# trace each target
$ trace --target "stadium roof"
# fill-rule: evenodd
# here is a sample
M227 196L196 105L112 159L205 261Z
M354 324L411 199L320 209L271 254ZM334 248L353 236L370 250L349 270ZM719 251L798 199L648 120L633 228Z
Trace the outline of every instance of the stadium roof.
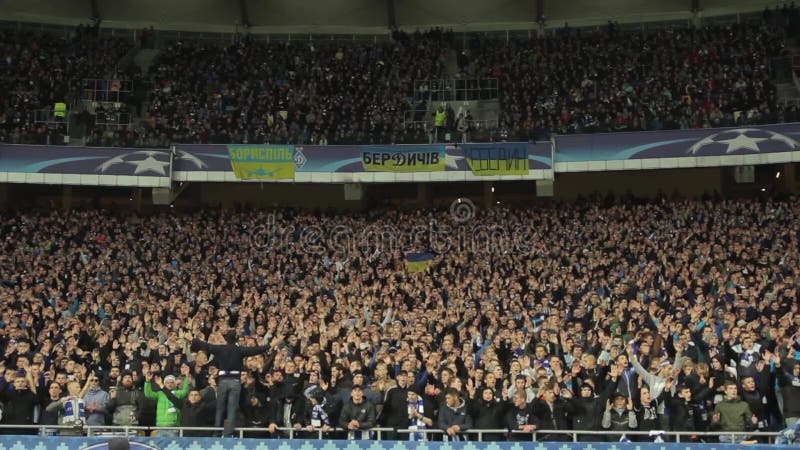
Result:
M244 19L250 23L252 33L382 33L387 30L389 13L392 3L396 24L405 30L424 29L439 25L461 31L530 29L535 27L535 5L540 1L548 26L562 26L566 21L572 26L596 25L615 20L623 23L691 19L690 0L419 0L0 0L0 20L76 25L87 22L95 14L102 18L104 28L139 28L152 26L165 30L231 32L240 30ZM702 16L734 14L757 11L776 4L776 0L699 0Z

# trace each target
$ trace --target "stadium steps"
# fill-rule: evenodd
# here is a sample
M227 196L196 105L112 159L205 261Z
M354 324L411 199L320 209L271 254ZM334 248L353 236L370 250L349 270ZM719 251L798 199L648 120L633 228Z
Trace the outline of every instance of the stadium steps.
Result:
M794 83L776 83L777 95L778 99L783 100L800 98L800 92L797 87Z
M143 74L147 74L151 65L152 65L157 56L159 51L155 49L140 49L134 57L134 64L141 69Z
M458 78L459 74L458 58L458 54L457 50L449 49L445 62L445 68L448 78Z
M500 103L498 99L490 100L460 101L454 101L430 102L427 111L426 117L432 117L435 113L439 105L445 106L449 105L455 112L456 118L461 111L465 113L468 111L473 115L473 121L479 124L485 124L489 127L496 127L500 111Z

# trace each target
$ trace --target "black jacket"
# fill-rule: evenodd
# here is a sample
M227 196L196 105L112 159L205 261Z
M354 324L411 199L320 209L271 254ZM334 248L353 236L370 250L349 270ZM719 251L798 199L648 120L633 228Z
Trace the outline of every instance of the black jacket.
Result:
M4 401L5 407L2 420L4 424L25 425L33 425L34 409L39 402L38 396L28 389L20 391L13 390L9 390L6 383L0 383L0 401Z
M783 368L776 368L778 384L783 397L783 413L785 417L800 417L800 379L796 379L791 375L786 373Z
M542 429L555 430L562 430L570 428L569 422L569 418L573 410L572 404L562 399L557 399L553 402L552 407L546 402L540 399L537 399L532 402L532 409L538 420Z
M683 399L677 396L672 397L668 397L666 406L669 408L669 417L670 427L672 431L700 431L701 412L698 406L692 403L688 403Z
M512 404L507 410L505 417L505 421L506 427L509 431L509 441L530 441L531 437L523 433L514 433L514 431L519 431L522 426L527 425L536 425L538 429L540 426L539 422L530 405L527 405L523 408L518 408Z
M292 427L296 424L306 425L304 421L306 417L306 412L305 412L307 403L304 397L297 397L291 401L291 405L289 405L287 399L281 399L273 402L271 409L272 414L268 423L274 423L281 427ZM289 408L288 420L288 424L286 414L287 406L291 406Z
M601 426L601 422L604 406L604 400L599 397L592 397L586 398L576 397L571 400L573 410L572 419L572 425L574 430L600 430Z
M245 357L252 356L268 352L270 348L269 346L249 347L241 347L237 345L221 345L209 344L194 338L191 345L191 351L198 351L202 350L214 356L219 368L220 372L238 371L239 372L243 371L243 360Z
M179 399L170 391L166 389L161 390L174 405L180 408L180 427L209 427L214 426L215 413L216 409L214 401L215 396L209 395L208 388L201 392L201 401L196 404L190 404L187 398ZM185 431L184 436L191 437L206 436L209 432L199 431Z
M346 429L349 422L356 419L359 423L359 428L363 430L373 428L376 423L376 409L373 403L366 400L357 405L351 400L344 404L344 405L339 416L339 427Z
M494 400L486 401L482 399L478 400L470 400L467 404L468 412L473 419L473 426L477 429L500 429L506 427L506 411L509 406L505 403Z
M407 399L407 394L410 389L405 389L398 386L391 389L387 392L380 418L380 425L395 428L407 428L410 423L408 416ZM426 404L426 411L428 410Z

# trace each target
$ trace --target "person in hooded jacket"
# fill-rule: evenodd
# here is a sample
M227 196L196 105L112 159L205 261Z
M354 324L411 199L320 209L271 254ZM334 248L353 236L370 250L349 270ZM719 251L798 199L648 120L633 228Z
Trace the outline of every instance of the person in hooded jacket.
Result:
M485 386L481 392L481 398L477 399L472 395L472 391L470 391L471 396L467 402L468 412L473 419L473 426L477 429L500 429L505 427L504 419L506 416L507 404L498 400L494 396L494 390ZM496 434L483 434L483 441L497 441L502 440L502 435ZM528 395L523 389L522 393ZM470 387L468 390L474 389Z
M445 391L445 403L439 407L438 422L439 428L445 432L444 439L447 441L461 441L466 440L463 432L473 428L473 418L468 414L466 404L462 398L458 390L449 387Z
M576 430L600 431L601 427L601 421L608 394L595 395L594 389L590 378L582 383L580 390L580 396L576 397L571 400L573 410L572 419L572 427ZM578 441L583 442L603 441L602 436L591 434L592 435L578 435ZM616 386L610 385L611 390Z
M271 409L275 406L274 402L263 393L255 391L250 394L246 400L241 406L241 410L244 415L244 426L262 430L268 426L273 413ZM248 432L245 437L254 438L267 437L267 434L262 431L253 433Z

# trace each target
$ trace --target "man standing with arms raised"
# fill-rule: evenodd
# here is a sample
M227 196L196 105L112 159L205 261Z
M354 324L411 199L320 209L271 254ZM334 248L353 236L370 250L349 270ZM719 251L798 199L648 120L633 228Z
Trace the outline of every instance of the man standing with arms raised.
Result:
M243 358L265 353L269 350L269 346L247 347L238 347L237 338L235 330L228 330L224 335L225 345L210 344L196 338L192 340L192 351L202 350L214 356L219 368L217 386L217 391L215 427L223 427L223 417L225 417L223 436L233 436L236 417L236 410L240 400L241 384L240 376L243 370Z

